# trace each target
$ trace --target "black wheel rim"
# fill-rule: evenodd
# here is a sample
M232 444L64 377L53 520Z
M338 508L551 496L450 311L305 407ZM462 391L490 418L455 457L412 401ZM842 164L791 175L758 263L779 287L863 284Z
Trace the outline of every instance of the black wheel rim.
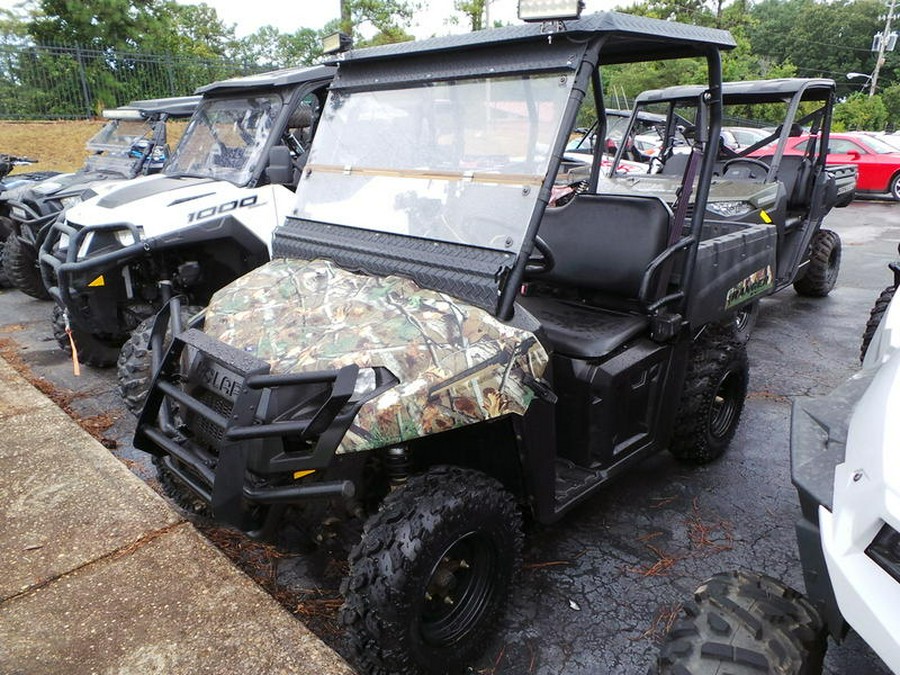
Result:
M727 436L737 416L739 404L740 377L739 373L732 371L727 371L720 380L712 401L709 417L709 432L715 438L719 439Z
M420 619L420 629L423 640L433 647L446 647L461 640L476 626L488 607L494 593L493 583L494 571L498 563L498 557L494 545L484 533L473 532L462 536L449 546L433 568L427 583Z
M745 331L750 323L753 315L754 309L752 304L748 304L737 312L735 322L737 331L741 333Z

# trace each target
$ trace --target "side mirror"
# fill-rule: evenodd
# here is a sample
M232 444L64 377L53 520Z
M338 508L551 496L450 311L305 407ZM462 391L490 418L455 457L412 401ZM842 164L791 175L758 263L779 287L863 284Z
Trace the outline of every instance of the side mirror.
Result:
M289 148L284 145L276 145L270 149L266 171L266 176L271 184L286 185L292 185L294 182L294 167Z
M859 160L861 156L860 152L856 150L851 150L846 154L853 160Z

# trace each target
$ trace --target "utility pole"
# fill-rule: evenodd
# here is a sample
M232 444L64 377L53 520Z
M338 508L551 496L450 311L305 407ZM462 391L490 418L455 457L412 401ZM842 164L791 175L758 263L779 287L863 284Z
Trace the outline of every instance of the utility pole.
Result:
M884 55L891 37L891 30L890 30L895 4L895 0L890 0L890 3L884 29L881 35L877 50L878 54L870 82L869 97L872 97L875 93L880 69L883 64L885 59Z

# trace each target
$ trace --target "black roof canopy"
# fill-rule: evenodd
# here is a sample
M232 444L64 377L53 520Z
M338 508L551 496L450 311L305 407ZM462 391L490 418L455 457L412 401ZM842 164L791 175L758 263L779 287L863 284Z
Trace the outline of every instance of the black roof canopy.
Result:
M121 107L121 109L136 109L146 117L163 114L166 114L173 117L186 117L191 115L200 101L201 96L185 96L183 97L173 97L143 100L134 100Z
M333 64L392 59L415 56L426 57L437 52L445 55L449 51L469 51L473 49L511 47L518 44L535 44L579 43L592 38L605 38L606 42L601 52L600 62L605 64L635 61L693 57L703 54L707 48L730 49L737 45L728 31L614 12L605 12L585 16L578 20L565 22L562 29L548 35L538 23L517 25L462 34L353 50L336 55L325 62Z
M195 94L212 95L226 94L239 90L278 88L292 86L308 82L329 79L335 74L335 67L319 65L310 67L281 69L248 76L227 79L211 83L200 87L195 90Z
M802 100L826 100L831 92L835 90L834 80L823 78L784 78L780 79L732 82L724 82L722 86L723 99L726 106L745 103L771 103L784 102L794 97L798 92L802 92ZM685 85L645 91L638 95L636 104L696 99L706 91L706 85Z

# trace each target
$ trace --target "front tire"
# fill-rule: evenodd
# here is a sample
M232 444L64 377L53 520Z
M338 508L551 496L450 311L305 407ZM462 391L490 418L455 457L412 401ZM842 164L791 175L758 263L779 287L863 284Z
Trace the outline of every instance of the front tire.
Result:
M120 347L102 340L72 324L70 328L77 350L79 363L93 367L102 368L110 367L116 363L119 353ZM60 348L68 354L72 353L69 337L66 331L64 311L59 305L55 305L52 311L51 320L53 335Z
M860 362L863 362L872 339L896 291L896 286L889 286L883 290L879 297L872 308L862 338L860 353Z
M657 662L650 672L662 675L674 675L682 673L727 673L735 675L759 675L763 673L786 673L805 675L820 674L827 644L824 622L813 606L795 590L770 577L746 572L719 573L700 586L695 593L693 602L686 603L683 608L683 618L673 626L661 648Z
M522 539L521 517L512 498L497 481L479 472L455 467L439 467L412 478L387 496L378 512L366 522L361 542L349 553L350 572L341 589L345 599L340 617L347 630L350 649L361 672L420 673L443 673L460 669L480 655L502 614L514 575L521 563Z
M900 172L899 172L892 177L889 184L889 191L893 199L900 202Z
M117 360L117 369L118 391L128 410L136 416L140 414L147 396L152 378L151 332L156 320L156 314L141 321L121 348ZM201 311L202 307L190 306L181 308L181 318L182 326L187 326L189 319ZM173 340L171 330L168 326L163 341L163 346L166 351Z
M839 272L841 259L842 247L839 235L834 231L822 229L815 234L810 245L810 253L809 260L804 275L793 282L794 290L800 295L811 297L826 297L835 286Z
M14 232L6 239L3 255L3 265L5 274L10 284L31 297L42 300L51 299L45 286L35 257L30 254Z
M691 347L690 361L672 439L668 450L679 460L696 464L704 464L715 460L724 453L735 433L740 420L749 378L749 369L745 346L737 337L732 326L708 326Z

